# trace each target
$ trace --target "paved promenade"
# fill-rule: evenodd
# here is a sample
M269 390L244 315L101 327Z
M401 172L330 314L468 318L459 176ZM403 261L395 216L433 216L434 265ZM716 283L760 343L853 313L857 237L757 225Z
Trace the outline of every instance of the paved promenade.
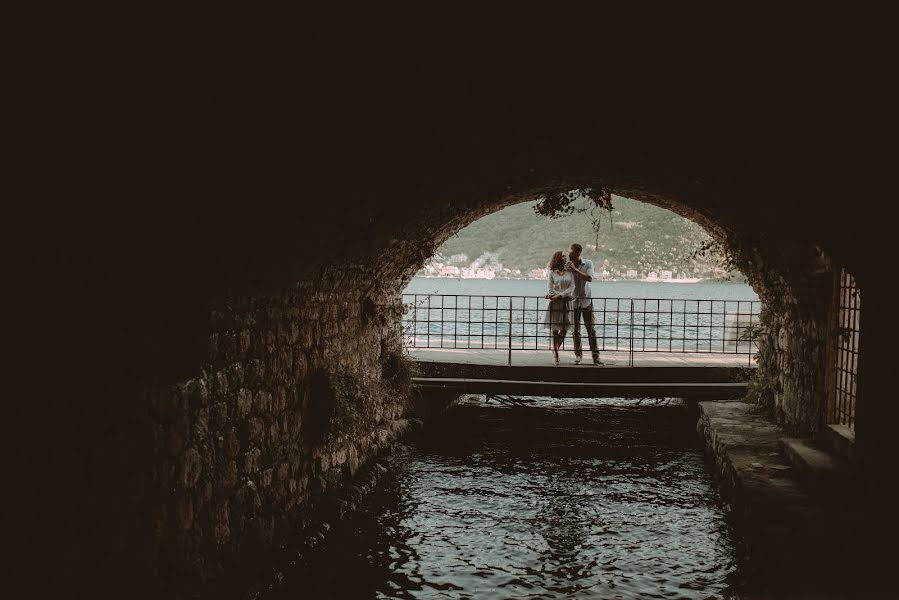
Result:
M747 355L692 353L661 353L635 352L633 356L633 367L755 367L756 363ZM509 365L509 350L417 348L408 348L409 356L420 362L434 362L485 365ZM553 366L553 361L551 350L512 350L511 355L511 366ZM600 358L606 365L616 367L630 367L629 353L625 352L606 351L600 353ZM579 365L574 365L574 351L568 350L560 353L562 367L583 368L600 368L593 365L589 351L585 353L583 362Z

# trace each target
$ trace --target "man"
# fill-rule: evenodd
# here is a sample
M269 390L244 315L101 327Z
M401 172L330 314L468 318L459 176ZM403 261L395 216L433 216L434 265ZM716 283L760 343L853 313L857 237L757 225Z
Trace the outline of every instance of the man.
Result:
M592 261L585 259L581 259L582 245L573 242L569 249L569 261L566 265L573 275L575 284L574 297L572 301L573 319L573 334L575 357L574 363L579 364L582 359L582 346L580 324L582 316L588 333L589 342L594 365L603 365L599 358L595 327L595 319L591 297L590 284L594 275L594 267Z

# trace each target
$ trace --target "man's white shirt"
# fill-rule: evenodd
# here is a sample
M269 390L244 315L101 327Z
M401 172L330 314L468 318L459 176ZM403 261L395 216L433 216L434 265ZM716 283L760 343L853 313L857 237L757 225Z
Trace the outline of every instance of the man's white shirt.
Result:
M575 281L575 286L574 299L572 302L572 308L585 308L592 305L590 283L585 279L576 273L572 273ZM581 258L581 264L575 266L578 270L587 275L592 279L594 276L594 267L592 261L588 259Z

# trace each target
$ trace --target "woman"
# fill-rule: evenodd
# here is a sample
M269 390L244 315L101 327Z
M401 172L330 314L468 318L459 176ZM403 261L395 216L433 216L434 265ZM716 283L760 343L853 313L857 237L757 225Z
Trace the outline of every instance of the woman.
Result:
M543 325L552 331L554 360L556 365L560 365L559 351L567 332L573 321L571 310L571 302L575 289L575 283L572 273L566 269L567 258L562 251L557 251L552 256L548 265L548 292L544 297L550 301L545 313Z

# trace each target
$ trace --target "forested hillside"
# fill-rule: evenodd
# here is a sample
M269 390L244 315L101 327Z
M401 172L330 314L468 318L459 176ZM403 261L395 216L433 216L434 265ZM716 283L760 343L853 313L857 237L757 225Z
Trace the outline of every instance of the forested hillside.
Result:
M515 205L478 220L447 241L439 250L435 260L445 262L453 255L465 254L470 263L487 252L499 255L493 259L504 267L526 273L532 269L544 267L553 251L566 249L571 242L580 242L585 248L585 257L592 259L599 271L603 265L612 277L626 277L628 271L636 271L638 277L645 277L650 271L671 271L674 278L680 276L719 279L729 275L713 260L692 260L689 255L710 238L701 227L669 211L642 202L614 196L612 214L601 209L594 212L601 217L598 238L588 213L577 213L554 220L534 213L534 201Z

